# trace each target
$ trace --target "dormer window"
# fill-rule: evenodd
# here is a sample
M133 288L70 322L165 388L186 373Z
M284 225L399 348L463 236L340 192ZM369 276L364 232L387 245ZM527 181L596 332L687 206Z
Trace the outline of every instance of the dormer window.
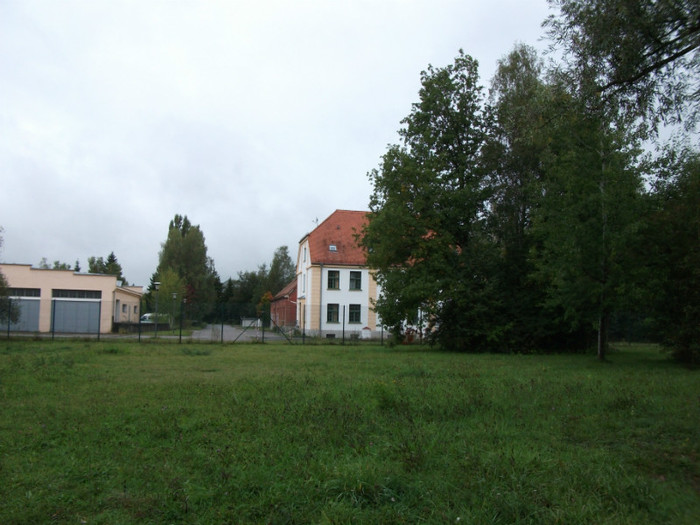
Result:
M333 252L337 252L337 246L333 244L332 244L330 245L329 246L329 251Z

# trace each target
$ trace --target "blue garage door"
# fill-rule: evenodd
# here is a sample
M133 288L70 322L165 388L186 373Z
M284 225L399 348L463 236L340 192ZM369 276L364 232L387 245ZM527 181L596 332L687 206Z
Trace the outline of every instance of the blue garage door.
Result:
M9 293L11 305L17 308L19 316L16 322L10 324L10 331L37 332L39 328L40 296L41 289L36 288L10 288Z
M12 304L18 306L19 312L19 317L16 323L11 323L10 328L11 331L33 332L38 332L39 328L39 322L40 302L38 299L20 298L12 298Z
M58 333L99 333L101 301L101 292L85 290L53 290L52 313L52 331Z

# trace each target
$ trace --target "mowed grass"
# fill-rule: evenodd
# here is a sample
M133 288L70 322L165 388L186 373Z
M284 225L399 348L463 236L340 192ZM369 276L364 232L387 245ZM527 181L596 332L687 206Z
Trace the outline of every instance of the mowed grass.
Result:
M66 341L9 341L0 343L0 523L541 523L587 524L700 523L700 471L698 464L700 421L700 380L698 374L673 364L653 346L618 346L606 364L584 355L470 355L438 353L408 347L249 345L215 345Z

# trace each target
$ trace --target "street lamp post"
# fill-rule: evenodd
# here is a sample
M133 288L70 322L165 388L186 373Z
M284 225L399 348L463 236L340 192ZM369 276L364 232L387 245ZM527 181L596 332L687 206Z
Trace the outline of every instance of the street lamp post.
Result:
M176 303L177 293L172 293L173 305L172 313L171 318L171 329L174 330L175 326L174 324L176 307Z
M180 308L180 312L179 333L179 343L183 342L182 341L182 335L183 315L183 309L186 302L186 297L181 301Z

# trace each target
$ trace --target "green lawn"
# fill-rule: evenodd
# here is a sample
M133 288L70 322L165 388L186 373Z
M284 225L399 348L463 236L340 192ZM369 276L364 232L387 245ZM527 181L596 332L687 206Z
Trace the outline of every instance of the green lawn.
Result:
M700 375L669 362L654 346L618 346L606 364L584 355L471 355L436 353L406 347L242 345L60 341L7 341L0 344L0 523L441 523L674 523L700 524Z

